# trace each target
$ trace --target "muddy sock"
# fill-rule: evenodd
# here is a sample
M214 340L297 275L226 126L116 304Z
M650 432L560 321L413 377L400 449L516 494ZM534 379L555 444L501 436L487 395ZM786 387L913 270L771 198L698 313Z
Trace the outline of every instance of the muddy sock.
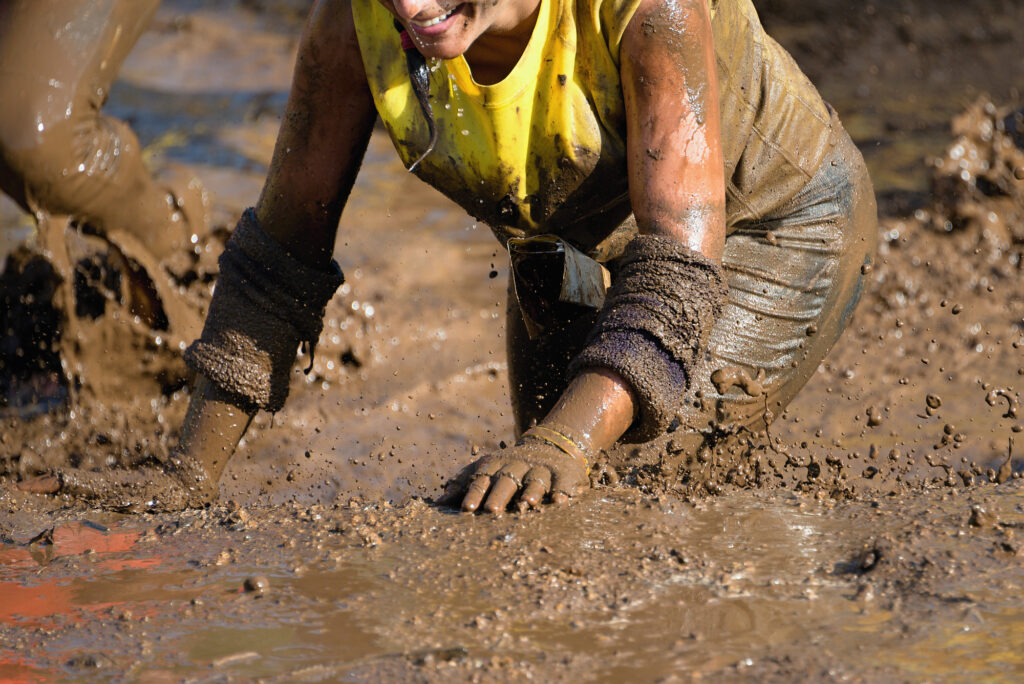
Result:
M675 416L689 384L691 367L704 347L712 324L726 302L727 291L721 267L672 239L658 236L644 235L635 238L627 246L601 312L583 350L569 365L570 375L589 367L604 367L618 373L633 389L640 403L639 417L625 436L626 441L648 441L663 432Z
M345 279L335 261L327 272L309 267L297 261L261 228L251 207L244 212L219 261L220 273L201 337L186 350L185 359L190 368L208 378L246 412L260 408L274 413L282 407L287 396L289 376L300 343L308 343L311 354L321 331L326 304Z

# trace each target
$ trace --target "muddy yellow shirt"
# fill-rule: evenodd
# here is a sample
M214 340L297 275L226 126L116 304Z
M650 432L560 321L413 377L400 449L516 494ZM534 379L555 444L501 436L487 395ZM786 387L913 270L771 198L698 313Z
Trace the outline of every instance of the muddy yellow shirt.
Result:
M617 255L633 233L626 166L626 118L619 74L619 41L640 0L541 0L537 23L522 57L505 80L493 85L477 84L464 58L431 61L430 95L439 132L437 146L417 167L416 174L462 206L471 215L488 224L503 243L510 237L546 233L558 234L602 261ZM815 171L826 150L831 127L829 112L820 97L786 52L764 33L750 0L710 0L719 80L727 197L727 223L730 230L748 220L769 216L800 190ZM378 112L406 166L410 165L428 144L428 127L410 83L406 60L390 13L376 0L353 0L353 13L366 73Z

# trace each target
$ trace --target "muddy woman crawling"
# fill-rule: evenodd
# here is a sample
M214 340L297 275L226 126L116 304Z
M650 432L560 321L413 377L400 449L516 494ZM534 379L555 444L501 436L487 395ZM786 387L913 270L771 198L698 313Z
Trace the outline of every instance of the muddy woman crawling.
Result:
M139 474L116 487L160 486L162 504L199 504L216 496L218 477L256 411L281 409L299 345L315 346L327 302L344 279L332 257L339 221L379 114L405 166L488 225L513 258L506 333L517 442L470 465L460 496L463 509L494 512L564 502L588 486L595 455L619 443L651 443L671 431L676 451L696 455L714 435L762 427L791 400L841 334L857 302L875 244L876 209L864 162L832 111L789 57L762 29L750 0L573 0L320 0L313 9L303 35L291 93L266 183L256 207L245 211L220 260L221 273L202 335L185 353L198 378L176 455L164 474ZM96 494L113 486L108 476L72 472L27 484L28 488Z

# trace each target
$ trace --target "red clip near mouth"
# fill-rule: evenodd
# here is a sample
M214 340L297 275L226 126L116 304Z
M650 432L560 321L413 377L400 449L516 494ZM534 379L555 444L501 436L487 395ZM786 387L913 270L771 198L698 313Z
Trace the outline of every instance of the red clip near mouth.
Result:
M416 49L414 44L408 32L404 30L400 30L400 34L401 46L404 51L407 51Z

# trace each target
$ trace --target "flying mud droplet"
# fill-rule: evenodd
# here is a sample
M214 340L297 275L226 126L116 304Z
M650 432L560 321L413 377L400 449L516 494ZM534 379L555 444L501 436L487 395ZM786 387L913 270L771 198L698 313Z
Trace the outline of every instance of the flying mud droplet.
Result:
M1009 438L1008 450L1006 459L1001 465L995 476L994 481L998 484L1003 484L1012 477L1013 473L1012 465L1013 457L1013 437Z
M990 406L995 406L999 398L1005 399L1007 403L1007 411L1002 416L1008 418L1013 418L1017 417L1019 410L1019 403L1017 397L1010 394L1006 389L992 389L986 396L985 402Z
M926 413L929 417L934 416L935 412L941 407L942 403L941 395L933 394L928 394L926 397Z
M866 411L868 427L876 427L882 424L884 419L882 415L875 406L871 406Z

